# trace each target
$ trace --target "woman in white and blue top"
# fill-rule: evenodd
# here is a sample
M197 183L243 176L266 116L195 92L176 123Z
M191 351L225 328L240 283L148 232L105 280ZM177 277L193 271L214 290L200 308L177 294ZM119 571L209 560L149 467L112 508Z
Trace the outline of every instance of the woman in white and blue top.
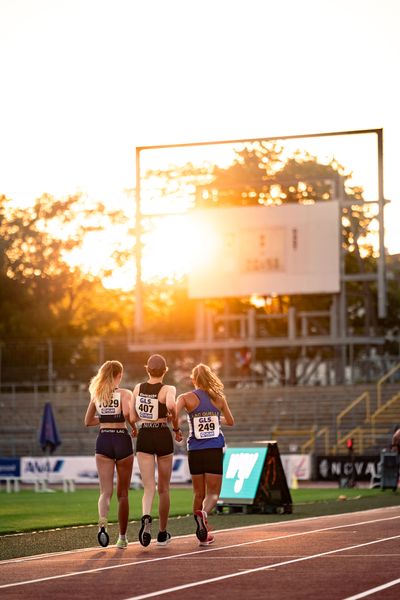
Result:
M217 376L207 365L200 363L192 370L191 379L195 389L179 396L177 400L177 413L184 409L187 413L189 432L187 443L189 470L191 474L194 494L193 507L195 521L197 526L196 535L202 545L207 545L213 542L215 538L208 532L207 514L215 507L221 490L223 470L223 450L225 442L221 424L231 426L235 423L226 399L223 384Z
M92 378L89 387L90 399L85 418L85 426L99 426L99 431L96 442L95 456L100 488L100 495L98 503L99 521L98 541L102 547L108 546L109 540L107 529L107 520L114 487L114 475L117 474L118 514L120 533L116 546L124 550L129 544L126 536L129 514L129 503L128 496L133 466L133 449L131 437L136 435L136 424L130 420L130 405L133 394L128 390L120 387L123 371L123 365L118 360L111 360L105 362L99 369L98 373ZM128 432L127 423L132 427L131 436Z

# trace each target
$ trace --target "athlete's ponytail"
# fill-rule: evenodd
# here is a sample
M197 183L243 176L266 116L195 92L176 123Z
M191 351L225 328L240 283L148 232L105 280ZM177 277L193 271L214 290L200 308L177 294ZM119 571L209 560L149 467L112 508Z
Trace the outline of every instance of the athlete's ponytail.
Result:
M192 373L192 378L196 386L207 391L212 399L220 401L225 399L224 386L222 382L214 372L206 365L201 363L194 367Z
M120 361L112 360L110 361L106 361L100 368L97 374L90 380L89 390L92 402L95 402L96 400L101 401L110 399L115 386L114 381L115 377L122 373L123 367Z

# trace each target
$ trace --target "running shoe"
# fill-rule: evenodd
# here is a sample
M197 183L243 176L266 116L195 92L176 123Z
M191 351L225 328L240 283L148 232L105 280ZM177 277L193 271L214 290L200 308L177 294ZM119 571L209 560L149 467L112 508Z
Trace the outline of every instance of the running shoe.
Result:
M128 546L128 540L125 536L125 539L122 539L119 537L116 543L116 547L120 549L126 549Z
M207 538L205 541L200 541L199 546L207 546L213 543L215 540L214 536L212 534L208 533Z
M151 540L151 529L152 517L149 515L144 515L141 519L141 527L139 533L139 540L142 546L146 546L145 547L149 545Z
M103 547L107 547L109 543L109 536L107 532L107 520L103 518L99 520L99 529L97 537L98 539L99 544Z
M206 512L202 510L196 510L194 513L194 518L196 522L197 526L196 531L196 535L200 542L203 542L207 540L208 529L207 516Z
M161 546L165 546L170 543L171 539L171 535L169 532L165 531L161 531L158 533L157 540L157 544Z

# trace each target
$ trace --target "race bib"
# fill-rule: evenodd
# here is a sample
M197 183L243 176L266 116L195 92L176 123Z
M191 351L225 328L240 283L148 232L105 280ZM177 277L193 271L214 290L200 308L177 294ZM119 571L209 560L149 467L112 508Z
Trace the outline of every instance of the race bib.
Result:
M138 416L140 420L150 421L154 421L158 419L158 398L143 397L139 395L136 397L135 408Z
M121 413L121 396L120 392L116 391L117 392L113 392L111 399L96 403L97 412L100 416L109 415L117 415Z
M194 432L195 438L200 440L205 439L215 438L219 436L220 432L219 420L217 415L210 415L206 416L195 416L193 419Z

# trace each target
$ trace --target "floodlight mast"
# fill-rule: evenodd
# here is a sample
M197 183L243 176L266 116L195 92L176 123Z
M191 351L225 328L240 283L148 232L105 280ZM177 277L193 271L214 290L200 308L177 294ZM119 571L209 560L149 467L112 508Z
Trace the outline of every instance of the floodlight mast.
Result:
M378 172L378 205L379 255L377 268L378 298L378 318L384 318L387 316L387 301L385 251L384 238L384 208L385 204L384 191L383 164L383 128L376 130L377 136Z
M345 275L344 270L344 254L342 248L341 265L341 291L339 301L341 316L341 332L343 337L347 337L346 316L346 281L372 280L376 278L378 291L378 318L385 318L387 314L387 300L384 231L384 208L385 204L384 191L383 162L383 128L374 129L356 130L334 132L262 137L247 139L224 140L143 146L136 147L136 173L135 250L136 278L135 293L135 301L134 336L136 343L140 340L144 327L142 267L142 224L140 154L142 150L153 150L173 148L193 147L230 144L242 144L277 140L315 138L334 136L373 134L377 134L378 191L378 199L370 202L378 204L379 246L379 252L376 275ZM342 196L341 206L348 203Z
M142 223L141 200L141 184L140 161L140 152L141 148L136 148L136 182L135 205L135 257L136 273L135 296L135 307L134 336L136 341L138 341L143 331L143 293L142 270Z

